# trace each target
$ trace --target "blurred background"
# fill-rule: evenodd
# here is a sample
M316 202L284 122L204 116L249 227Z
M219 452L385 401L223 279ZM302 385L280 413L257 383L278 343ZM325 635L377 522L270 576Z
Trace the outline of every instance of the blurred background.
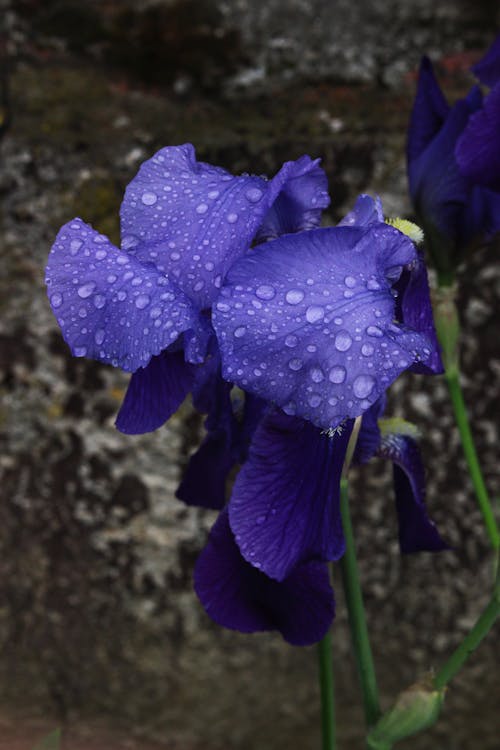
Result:
M0 750L27 750L51 728L64 726L66 750L126 749L215 750L316 750L320 742L315 650L288 647L276 634L245 636L220 629L207 618L192 591L192 570L214 515L185 507L173 496L184 466L201 435L202 421L187 402L169 424L151 435L128 438L112 426L128 379L121 372L69 355L47 302L43 280L46 257L60 224L78 215L118 242L118 210L125 186L142 162L162 146L193 142L200 158L233 171L273 174L283 163L304 153L323 159L333 200L325 220L337 222L361 191L380 194L387 215L410 216L403 151L420 55L430 54L449 98L462 96L473 82L468 70L496 35L500 19L497 0L212 0L134 1L0 0L1 45L0 174L0 393ZM420 426L428 474L428 507L453 551L399 558L390 466L375 461L358 473L352 500L362 576L384 708L398 691L444 661L488 600L491 573L487 542L476 507L442 379L406 375L393 386L389 412L411 419ZM490 492L500 494L498 443L500 354L498 335L500 269L498 244L476 252L461 275L464 387ZM499 750L499 631L497 627L451 686L440 721L431 732L401 744L409 750ZM362 714L348 638L344 603L339 589L334 639L340 747L362 748Z

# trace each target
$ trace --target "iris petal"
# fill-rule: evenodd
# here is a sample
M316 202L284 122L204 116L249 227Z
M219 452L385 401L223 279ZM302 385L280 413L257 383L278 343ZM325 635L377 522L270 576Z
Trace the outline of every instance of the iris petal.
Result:
M86 356L131 371L147 365L151 357L158 354L176 340L181 333L194 325L197 317L188 299L162 274L150 265L145 265L129 255L120 251L105 237L79 219L75 219L61 228L50 253L46 273L46 281L50 303L66 340L75 356Z
M449 112L449 107L436 80L432 64L428 57L423 57L420 67L417 90L411 117L408 135L407 154L409 164L418 158L436 136L441 128Z
M416 252L412 242L398 231L386 224L375 224L365 228L342 227L314 230L296 235L288 235L258 247L233 266L214 308L213 320L222 356L224 377L246 390L278 405L288 414L300 416L325 429L335 427L347 418L360 415L376 401L394 379L414 361L427 356L431 344L425 336L394 324L395 306L390 284L401 272L401 267L415 260Z
M405 554L423 551L436 551L448 549L448 545L443 541L433 521L429 518L425 503L425 473L418 445L411 437L394 433L383 435L379 453L381 457L390 459L394 464L394 481L399 529L399 537L401 552Z
M305 421L288 417L278 410L264 418L254 434L248 457L236 480L229 506L231 527L245 559L271 577L282 581L297 564L314 559L324 561L338 559L344 552L344 542L339 507L340 476L351 428L349 423L340 434L329 437Z
M190 390L193 378L192 371L192 366L185 362L183 352L165 352L153 357L145 368L139 368L132 376L122 405L116 421L116 428L126 434L141 434L155 430L164 424L177 410Z
M499 82L485 99L483 107L471 116L465 129L457 141L455 154L461 172L474 183L495 190L500 190L500 85Z
M478 79L485 85L492 87L497 83L500 78L500 35L498 35L486 53L477 64L472 67L472 70Z
M337 226L368 226L375 223L382 223L384 218L381 200L378 196L375 200L369 194L360 194L357 199L353 209L341 220Z
M246 633L276 630L292 645L307 645L320 641L331 625L335 611L335 605L326 565L312 562L296 567L285 581L278 582L269 578L247 563L241 555L230 529L226 512L222 512L212 530L206 547L202 552L195 567L194 582L196 592L208 615L219 625Z
M153 263L158 269L176 280L182 290L201 308L207 307L217 294L223 277L233 262L248 249L257 231L282 190L286 190L284 203L300 207L301 212L316 211L325 204L324 191L317 186L323 182L316 162L304 157L296 162L287 162L272 180L246 175L235 177L224 170L196 160L195 150L191 144L164 148L143 164L136 176L127 187L121 210L122 246L141 260ZM317 201L317 208L309 206L312 200ZM292 219L289 215L284 223L289 224Z

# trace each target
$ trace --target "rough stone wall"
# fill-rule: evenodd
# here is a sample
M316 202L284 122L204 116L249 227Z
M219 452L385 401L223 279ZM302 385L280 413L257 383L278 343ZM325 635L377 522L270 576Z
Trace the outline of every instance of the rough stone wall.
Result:
M202 423L186 403L168 425L150 436L125 437L112 424L128 379L121 372L69 356L45 297L42 268L59 225L77 214L117 240L117 213L123 190L141 162L162 145L193 141L201 158L234 170L272 173L284 161L306 152L323 157L334 199L326 220L336 221L360 190L380 193L388 213L408 214L404 164L404 132L411 101L415 65L421 51L443 59L440 71L450 92L464 92L470 82L464 70L493 35L494 11L490 3L202 3L205 13L188 24L185 3L143 3L128 26L120 15L127 3L1 2L9 56L8 93L3 110L11 115L0 146L0 299L0 444L0 700L6 711L45 713L59 720L104 715L173 748L312 749L319 745L315 650L289 648L273 635L246 636L221 630L206 618L192 591L191 570L214 516L182 506L173 495L187 457L198 441ZM384 705L402 688L433 666L438 666L471 625L487 599L491 563L442 380L405 376L392 388L391 409L419 424L428 472L428 499L431 511L454 550L440 555L399 558L389 468L376 462L362 470L354 484L352 500L363 581ZM498 246L478 251L463 273L460 303L466 333L463 344L464 384L487 482L498 496L499 269ZM498 747L498 628L452 685L440 723L432 733L405 743L416 750L437 746L444 750L493 750ZM361 716L341 591L334 634L340 733L344 748L360 747ZM150 50L155 66L165 65L164 78L149 74L141 52L151 38L151 23L169 19ZM119 41L134 44L136 70L116 52ZM164 39L184 50L182 66L161 52ZM80 19L80 37L67 16Z

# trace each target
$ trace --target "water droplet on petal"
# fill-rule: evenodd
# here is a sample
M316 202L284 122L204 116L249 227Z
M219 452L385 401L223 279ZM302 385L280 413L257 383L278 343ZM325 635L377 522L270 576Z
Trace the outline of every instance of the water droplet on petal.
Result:
M96 294L93 300L94 306L98 309L100 309L104 307L106 303L106 299L104 295L98 294Z
M353 383L353 392L357 398L363 399L369 396L372 391L374 387L376 382L374 378L370 375L365 375L363 374L356 377Z
M344 280L345 285L349 288L351 288L355 287L356 283L356 279L352 276L346 276Z
M322 382L324 378L324 375L322 371L319 367L313 367L310 371L310 376L313 381L313 382L318 383Z
M56 308L60 307L63 301L63 295L57 292L53 294L52 295L50 299L50 300L53 307Z
M70 246L70 254L72 255L76 255L81 247L82 247L83 242L81 240L75 239L71 241Z
M205 203L200 203L196 208L196 212L201 215L205 214L206 213L208 209L208 205Z
M96 287L96 284L92 282L88 282L80 287L77 292L79 297L83 299L88 298L92 294Z
M302 361L298 358L294 358L289 361L288 365L291 370L295 371L299 371L302 367Z
M148 295L142 294L135 299L135 306L139 309L144 309L150 302L150 298Z
M251 188L247 190L245 194L247 199L252 203L256 203L261 200L263 194L261 190L257 188Z
M320 405L320 404L322 400L321 396L318 395L320 394L316 394L312 393L308 398L308 402L310 406L314 408Z
M311 305L313 306L308 307L305 315L306 319L309 323L313 323L321 320L324 316L325 312L323 307L319 306Z
M352 344L352 339L350 335L347 331L343 330L338 332L335 338L335 348L339 351L343 352L348 350Z
M255 295L259 298L265 300L269 300L274 299L276 292L273 286L267 285L261 285L255 290Z
M85 357L87 353L87 348L85 347L75 347L73 351L74 356L79 357Z
M104 329L97 329L94 336L95 343L100 346L103 342L105 337L105 333Z
M298 342L298 339L296 335L290 334L285 339L285 345L290 348L292 348L296 346Z
M329 378L330 382L337 384L344 382L346 375L346 370L343 366L337 365L333 366L329 372Z
M157 201L157 196L155 193L151 192L144 192L142 195L141 200L144 205L149 206L154 205Z
M102 249L97 250L95 254L95 258L98 260L103 260L107 255L107 251L101 248Z
M238 215L235 213L231 213L227 215L227 219L228 223L232 224L237 222L238 218Z
M296 305L300 303L304 298L304 292L300 290L289 290L285 296L286 302L292 305Z
M361 350L362 355L367 357L372 355L374 351L374 348L372 344L367 343L362 345Z
M208 198L213 200L216 199L219 195L219 191L217 190L213 190L208 192Z
M368 326L366 330L366 331L369 336L378 337L382 337L383 335L383 331L377 326Z
M240 338L244 336L246 332L246 330L245 326L238 326L234 331L234 335L236 338Z

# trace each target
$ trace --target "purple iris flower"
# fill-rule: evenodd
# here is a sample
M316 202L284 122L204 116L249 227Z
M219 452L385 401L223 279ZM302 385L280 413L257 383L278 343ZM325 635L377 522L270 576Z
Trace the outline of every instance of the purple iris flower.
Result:
M474 73L480 82L491 89L484 101L482 108L472 115L457 143L455 152L460 171L474 183L490 188L498 192L500 191L500 41L500 34L493 43L486 54L472 69Z
M428 247L438 272L445 276L452 275L467 248L489 238L500 229L499 158L498 131L500 126L500 92L497 85L484 100L479 86L473 87L467 96L450 107L439 88L430 60L424 57L421 64L417 91L411 117L408 135L407 156L410 194L419 221L425 232ZM475 70L484 82L491 81L498 75L498 40L487 57L484 73L480 62Z
M450 548L441 538L435 524L428 516L425 501L425 472L413 425L400 420L382 419L384 413L386 400L383 396L363 417L353 459L353 464L364 464L374 456L391 460L393 467L395 498L399 529L399 538L401 553L406 554L424 551L438 551Z
M50 302L64 336L74 355L93 358L133 373L116 426L125 433L139 433L156 429L176 410L192 386L193 366L206 360L213 338L209 308L219 293L225 275L235 260L246 252L257 235L258 239L317 226L323 209L329 204L324 171L307 156L285 164L272 180L248 175L235 177L224 170L196 160L194 148L189 144L162 149L144 164L128 186L121 209L122 250L78 218L61 228L49 256L46 278Z

